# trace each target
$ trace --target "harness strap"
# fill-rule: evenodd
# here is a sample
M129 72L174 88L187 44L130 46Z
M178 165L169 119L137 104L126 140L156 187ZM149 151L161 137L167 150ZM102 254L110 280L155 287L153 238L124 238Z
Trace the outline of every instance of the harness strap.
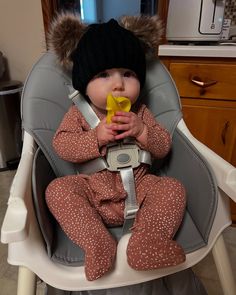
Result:
M119 170L124 188L125 189L127 193L127 197L125 200L124 221L122 230L122 234L126 234L126 233L130 232L131 229L133 225L136 214L139 209L139 207L137 203L136 194L135 183L134 178L133 171L132 167L126 167L128 168L123 168Z
M132 167L126 167L128 168L123 168L119 170L124 188L126 191L128 195L128 196L125 201L125 205L124 216L125 219L132 219L135 217L136 213L138 210L139 209L136 198L135 183L134 178L133 171Z
M84 116L91 128L94 128L98 125L100 121L96 114L89 103L86 100L76 89L72 94L69 95L69 97L79 109Z
M116 170L120 172L122 181L124 188L127 193L127 197L125 201L124 219L123 230L123 234L129 232L133 224L135 216L139 208L136 199L135 183L134 178L133 170L132 166L131 166L121 168ZM70 85L67 85L70 93L69 97L74 103L78 108L85 118L91 128L95 128L99 123L100 121L96 114L90 105L82 95ZM101 171L105 169L109 170L109 166L106 160L102 157L89 161L79 166L78 171L79 173L90 174ZM139 149L138 155L138 159L140 163L151 164L151 157L150 153Z
M77 170L78 170L78 173L91 175L92 174L98 172L99 172L108 168L108 166L107 161L102 157L98 157L100 158L93 159L86 162L87 163L80 164Z
M78 173L91 175L92 174L107 169L109 170L109 166L105 158L104 157L100 157L95 159L90 160L85 163L79 165L78 169ZM150 153L144 150L139 150L139 162L145 164L151 165L151 157ZM117 170L121 172L122 169L126 169L124 168Z

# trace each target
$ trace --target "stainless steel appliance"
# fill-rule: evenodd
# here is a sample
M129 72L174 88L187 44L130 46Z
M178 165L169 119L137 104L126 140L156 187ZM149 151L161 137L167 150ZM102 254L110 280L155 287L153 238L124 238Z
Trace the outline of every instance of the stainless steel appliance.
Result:
M166 36L167 40L172 41L217 41L221 39L225 4L225 0L169 0L169 4L167 22L167 27Z

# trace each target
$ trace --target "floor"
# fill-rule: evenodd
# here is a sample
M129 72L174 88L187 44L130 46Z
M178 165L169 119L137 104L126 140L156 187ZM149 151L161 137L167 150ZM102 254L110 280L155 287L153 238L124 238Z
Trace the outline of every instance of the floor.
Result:
M203 261L193 268L193 269L203 283L209 295L223 295L221 287L218 278L216 270L211 254L209 254ZM8 264L7 261L7 246L0 243L0 295L12 295L16 294L17 280L17 268ZM6 209L9 192L9 188L14 175L15 171L5 171L0 173L0 226L1 226L4 216ZM233 270L236 280L236 227L228 227L224 232L224 237L228 251L229 251L230 259L232 262ZM37 291L37 295L41 295L44 294L44 286L39 280Z

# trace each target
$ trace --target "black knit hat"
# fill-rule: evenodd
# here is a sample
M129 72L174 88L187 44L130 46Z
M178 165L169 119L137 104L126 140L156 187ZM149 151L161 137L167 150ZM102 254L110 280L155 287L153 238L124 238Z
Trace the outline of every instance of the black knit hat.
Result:
M145 81L146 69L145 54L139 39L130 31L120 26L116 20L112 19L106 23L100 24L93 24L89 26L79 42L77 47L71 56L73 61L72 78L73 87L85 95L87 85L92 78L97 74L102 71L113 68L126 68L135 72L140 82L141 89Z

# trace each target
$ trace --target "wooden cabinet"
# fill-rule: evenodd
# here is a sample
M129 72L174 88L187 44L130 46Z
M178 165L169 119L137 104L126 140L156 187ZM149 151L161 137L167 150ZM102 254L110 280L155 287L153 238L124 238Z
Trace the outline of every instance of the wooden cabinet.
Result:
M220 58L198 58L160 57L169 70L175 82L181 97L184 119L193 135L213 150L222 157L236 167L236 59ZM236 223L236 204L231 202L231 213L233 222Z

